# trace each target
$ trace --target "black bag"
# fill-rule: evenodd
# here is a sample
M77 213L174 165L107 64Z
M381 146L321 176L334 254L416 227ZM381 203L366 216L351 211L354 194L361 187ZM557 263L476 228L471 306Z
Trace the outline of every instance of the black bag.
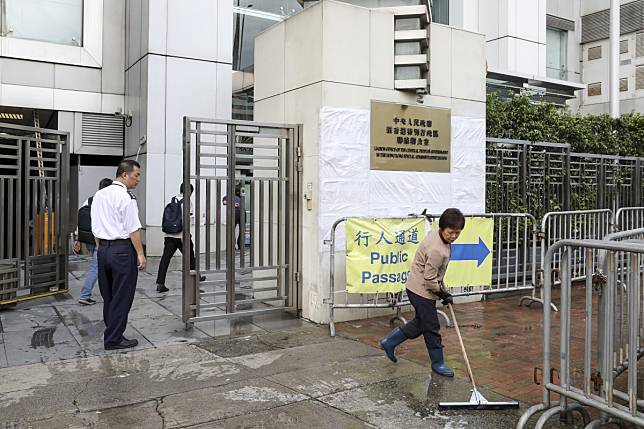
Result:
M179 200L174 196L166 206L163 213L162 226L162 232L169 234L176 234L182 232L183 228L183 218L182 201L184 200Z
M94 236L92 232L91 217L91 206L93 197L88 198L88 204L80 208L78 212L78 241L88 244L95 244L95 240Z

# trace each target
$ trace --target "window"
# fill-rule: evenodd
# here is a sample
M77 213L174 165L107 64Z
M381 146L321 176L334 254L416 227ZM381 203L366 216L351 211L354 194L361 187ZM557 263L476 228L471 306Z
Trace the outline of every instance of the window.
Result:
M636 67L636 83L635 88L636 90L640 90L644 89L644 66L640 66Z
M602 87L601 82L597 83L594 83L588 84L587 93L588 91L588 96L597 96L601 95Z
M449 25L449 0L432 0L431 3L432 21L438 23L442 24Z
M642 32L636 34L636 57L640 57L644 56L644 32Z
M567 79L567 31L560 30L548 27L546 30L546 76L557 79Z
M620 92L624 92L628 91L628 78L621 78L619 82L619 90Z
M255 37L261 32L269 27L302 9L297 0L233 0L233 70L252 71L254 62L254 49Z
M620 54L624 54L629 52L628 40L621 40L620 43L619 47L620 49Z
M65 45L82 46L83 16L83 0L0 0L2 20L1 25L2 36L41 41Z
M602 57L602 47L600 46L596 46L588 49L588 59L589 61L599 59L603 58Z

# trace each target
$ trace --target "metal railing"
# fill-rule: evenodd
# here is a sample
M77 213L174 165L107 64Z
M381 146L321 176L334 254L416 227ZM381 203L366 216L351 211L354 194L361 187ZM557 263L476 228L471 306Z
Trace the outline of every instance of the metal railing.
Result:
M614 227L615 231L628 231L644 227L644 207L622 207L624 208L619 208L615 214Z
M618 242L603 240L562 240L551 246L545 254L545 281L542 289L544 302L544 324L543 391L542 403L528 409L517 424L517 429L523 429L530 418L543 411L534 428L541 429L551 417L558 414L565 416L575 411L581 414L587 427L597 427L613 418L644 427L644 414L637 409L644 403L638 397L637 362L642 353L639 347L641 340L641 290L642 286L644 243ZM606 252L604 273L598 275L603 281L597 281L597 276L585 275L584 316L572 318L572 304L579 301L580 297L572 297L572 285L574 278L573 254L580 251L585 254L583 261L585 273L595 272L598 252ZM561 296L559 329L553 327L551 310L554 267L556 257L560 262L559 273ZM583 359L571 355L571 344L579 342L578 338L572 338L573 324L575 332L583 332ZM593 295L594 287L598 287L600 292L597 332L593 329L593 308L597 303ZM560 366L558 383L553 380L551 359L558 356ZM626 392L621 388L615 379L624 371L628 372ZM590 422L590 416L583 406L598 410L601 419ZM552 339L555 332L559 333L559 354L552 352ZM617 339L622 331L624 336L623 355L616 349ZM551 392L560 395L560 401L555 402L550 399ZM616 299L618 294L623 298L626 304L624 309Z
M481 295L509 292L529 291L534 289L534 280L536 276L537 239L536 222L535 218L529 214L503 213L494 214L485 213L481 214L468 214L465 218L490 218L494 220L494 242L492 248L492 278L490 284L479 285L475 284L463 287L449 288L454 297L462 296ZM404 320L400 315L402 307L411 305L404 291L397 294L388 293L366 294L350 294L346 291L344 282L338 282L336 274L336 255L337 245L336 234L338 227L349 218L341 218L336 221L332 227L330 240L324 242L330 246L329 268L330 286L328 302L330 311L329 320L331 337L335 335L335 309L378 309L387 308L396 309L396 314L391 320ZM430 222L439 220L440 215L426 214L425 218ZM452 326L447 314L438 312L446 321L447 326ZM409 218L419 218L415 214Z
M582 240L602 239L612 231L613 217L613 212L608 209L593 210L550 212L545 214L542 220L540 232L540 252L541 256L537 282L537 288L544 284L544 274L546 270L545 254L557 241L569 239ZM573 280L581 280L586 277L585 266L585 254L577 249L572 256ZM536 288L532 297L523 297L520 304L526 301L530 304L534 302L543 302L543 293L539 292L538 298ZM553 272L558 272L561 261L561 251L554 256L551 262ZM556 307L553 303L552 308L556 311Z
M533 290L537 271L536 262L537 258L538 226L536 219L531 214L523 213L484 213L480 214L467 214L465 218L490 218L494 221L493 242L491 250L493 260L492 267L492 279L491 284L479 285L475 284L456 288L450 287L450 292L455 296L467 296ZM440 214L425 214L430 221L438 221Z
M342 218L334 222L331 231L331 235L329 240L325 240L325 244L330 245L329 268L329 297L325 301L329 306L329 326L330 336L335 336L335 309L395 309L396 313L391 320L392 324L396 319L405 324L405 319L401 316L402 307L411 305L409 300L404 290L398 293L391 293L387 292L367 294L368 293L350 294L345 287L345 282L342 282L342 289L336 291L336 271L337 229L341 224L346 222L350 218ZM437 310L439 315L444 318L448 327L452 325L448 316L443 311ZM417 219L421 216L413 215L409 215L405 219ZM361 219L374 219L371 217L365 217ZM341 294L344 299L338 299Z

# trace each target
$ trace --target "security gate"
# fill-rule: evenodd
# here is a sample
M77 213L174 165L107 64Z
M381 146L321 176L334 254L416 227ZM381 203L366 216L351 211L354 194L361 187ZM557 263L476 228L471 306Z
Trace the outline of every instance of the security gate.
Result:
M0 123L0 307L35 298L64 293L68 291L67 278L68 180L69 165L68 133L52 130Z
M184 225L192 225L183 232L183 319L185 323L256 315L278 311L296 311L300 309L298 288L300 259L300 152L301 126L265 124L243 121L225 121L185 117L184 122L183 183L195 185L191 204L184 204ZM190 269L190 236L191 232L197 257L194 269Z

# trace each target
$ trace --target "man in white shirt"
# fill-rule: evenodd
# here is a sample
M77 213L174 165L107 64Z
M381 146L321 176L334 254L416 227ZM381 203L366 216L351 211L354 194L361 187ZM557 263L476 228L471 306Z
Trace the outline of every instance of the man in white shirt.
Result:
M143 271L146 265L140 233L141 224L138 215L138 208L135 197L129 190L136 188L141 179L140 164L132 160L124 160L119 163L115 181L109 186L97 192L94 197L91 209L92 232L96 238L99 288L104 301L103 314L105 324L104 345L106 350L122 349L134 347L139 344L136 339L129 340L124 337L128 316L133 301L138 275L137 269Z

